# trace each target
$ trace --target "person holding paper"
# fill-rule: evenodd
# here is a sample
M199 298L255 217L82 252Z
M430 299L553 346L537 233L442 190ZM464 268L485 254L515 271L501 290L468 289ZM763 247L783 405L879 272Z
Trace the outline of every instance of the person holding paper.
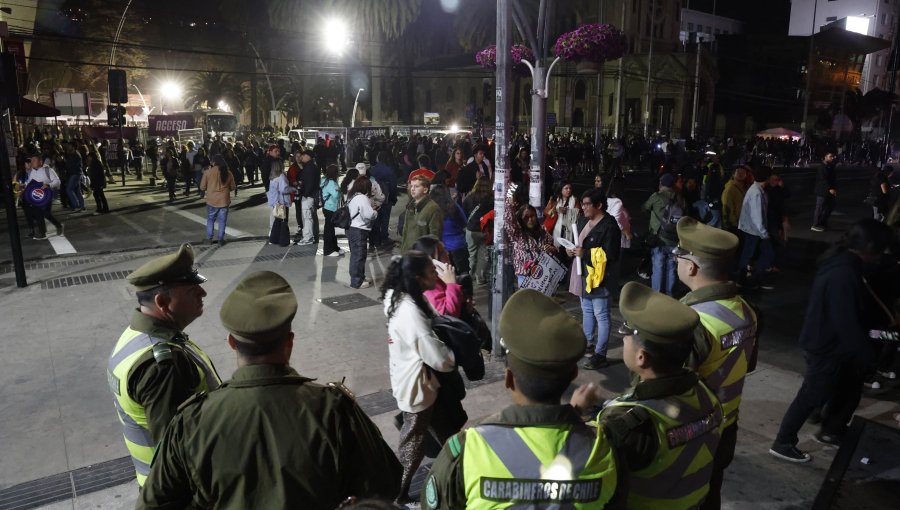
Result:
M593 346L593 355L581 366L586 369L595 370L608 366L606 355L610 329L609 302L609 291L607 287L606 267L618 260L621 241L621 232L614 218L607 213L607 200L601 190L595 188L587 191L582 195L581 204L582 216L578 219L575 233L578 245L573 249L568 249L566 253L576 258L573 262L570 279L570 293L580 297L583 315L582 324L584 333L589 343L588 350ZM596 331L596 343L590 343Z

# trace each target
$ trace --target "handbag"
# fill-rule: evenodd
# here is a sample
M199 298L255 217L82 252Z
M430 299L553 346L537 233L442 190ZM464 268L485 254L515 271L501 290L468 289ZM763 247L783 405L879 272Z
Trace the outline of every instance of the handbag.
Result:
M273 208L272 213L274 218L283 220L287 218L287 213L288 209L286 205L278 203L276 203Z

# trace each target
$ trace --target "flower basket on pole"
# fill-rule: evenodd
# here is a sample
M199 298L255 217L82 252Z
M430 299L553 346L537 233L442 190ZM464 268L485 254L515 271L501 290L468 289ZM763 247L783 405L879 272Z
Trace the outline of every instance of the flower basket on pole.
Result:
M597 74L603 62L620 58L624 55L627 45L626 39L622 31L609 24L596 23L582 25L575 30L562 34L557 40L553 48L554 54L563 60L577 63L576 69L579 73L590 74Z
M521 62L534 60L534 55L531 49L524 45L520 44L516 44L511 47L510 54L513 64L513 71L521 75L529 75L530 72L527 66ZM483 67L489 69L496 69L496 45L491 45L476 53L475 59L477 63Z

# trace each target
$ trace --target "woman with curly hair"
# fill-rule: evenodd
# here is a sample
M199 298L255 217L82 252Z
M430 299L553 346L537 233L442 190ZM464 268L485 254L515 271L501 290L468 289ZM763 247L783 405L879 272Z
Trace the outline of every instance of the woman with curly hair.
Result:
M412 478L424 457L424 442L431 426L431 416L440 385L433 371L448 372L455 369L455 358L452 351L438 339L431 327L431 319L438 314L423 293L434 288L438 277L432 260L427 254L417 251L411 251L400 257L394 257L389 267L381 291L385 314L388 319L389 368L392 390L403 418L400 434L398 451L403 473L398 501L405 502L409 500L408 492ZM447 437L438 438L442 444Z

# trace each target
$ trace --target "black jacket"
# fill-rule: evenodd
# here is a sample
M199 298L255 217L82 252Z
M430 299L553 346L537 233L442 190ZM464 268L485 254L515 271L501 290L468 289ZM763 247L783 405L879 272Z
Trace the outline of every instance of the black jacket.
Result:
M817 169L814 193L819 197L824 197L828 195L828 189L836 189L836 165L833 163L829 164L821 163Z
M603 218L599 221L585 238L582 247L584 251L582 258L582 281L588 275L587 268L591 264L590 249L595 248L601 248L605 251L607 259L606 274L601 285L595 288L589 293L586 292L582 295L600 297L604 295L606 285L609 280L610 267L618 260L621 246L621 231L613 217L606 213ZM577 222L579 233L586 227L588 221L586 217L580 215Z
M300 173L300 179L302 182L302 186L301 195L308 198L317 196L320 188L320 172L317 166L311 161L310 162L304 163Z
M799 339L800 347L810 355L818 357L854 357L863 353L867 343L869 316L876 307L863 281L863 263L859 256L849 251L842 251L824 261L817 273L813 283Z
M480 167L474 160L460 169L457 175L456 187L459 192L463 194L467 194L472 190L479 175L489 176L490 175L487 164L483 161Z

